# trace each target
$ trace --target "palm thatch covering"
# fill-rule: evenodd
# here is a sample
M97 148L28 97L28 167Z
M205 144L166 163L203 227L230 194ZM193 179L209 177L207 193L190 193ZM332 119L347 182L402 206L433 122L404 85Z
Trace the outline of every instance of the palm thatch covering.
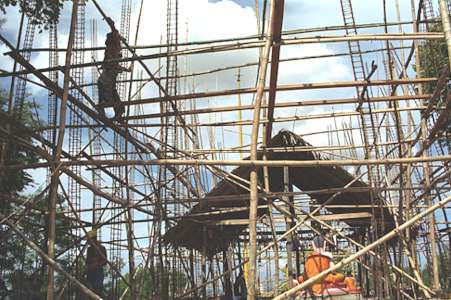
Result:
M205 197L205 201L202 200L174 226L169 229L164 237L165 242L174 245L202 251L203 238L207 238L206 252L210 255L226 249L231 242L235 241L247 226L243 225L217 225L216 222L224 220L248 219L249 212L247 209L249 205L248 190L244 188L247 184L240 183L242 186L224 178ZM334 188L342 188L351 182L355 177L342 168L334 166L321 166L317 167L289 167L289 181L301 191L315 191ZM268 142L268 148L283 148L285 151L267 151L267 160L325 160L320 154L312 151L305 151L305 147L311 146L298 135L286 130L282 130ZM369 191L360 191L356 192L344 192L337 196L330 204L349 205L368 205L372 203ZM271 167L269 170L270 192L283 192L283 167ZM375 216L379 221L383 214L386 230L393 228L393 218L388 210L384 208L383 213L379 209L375 212ZM372 212L371 208L331 208L327 210L336 214L364 212ZM320 204L325 202L334 194L333 192L321 193L312 192L307 194ZM249 181L251 168L247 166L243 166L233 169L232 173ZM359 220L346 220L346 223L353 227L368 226L368 221L365 225ZM366 189L367 185L361 181L356 181L350 187ZM260 217L268 212L266 208L260 208L258 212ZM219 214L204 214L206 213L220 210L230 210ZM263 182L263 172L260 168L258 181ZM259 205L267 204L265 200L260 199ZM230 212L231 208L239 210ZM300 147L304 147L304 151L300 151Z

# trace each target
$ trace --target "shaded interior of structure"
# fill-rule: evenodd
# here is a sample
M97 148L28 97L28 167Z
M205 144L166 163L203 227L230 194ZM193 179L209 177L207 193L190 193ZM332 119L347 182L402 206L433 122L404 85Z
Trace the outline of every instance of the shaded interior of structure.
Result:
M248 225L218 225L214 222L225 220L248 219L249 211L245 208L249 207L249 198L242 195L250 194L245 181L238 182L232 176L222 180L174 226L169 229L164 237L164 241L175 246L182 246L190 249L203 250L210 255L226 249L230 243L237 240L240 234L246 229ZM316 166L314 167L289 167L289 182L300 190L305 192L319 204L324 204L335 192L317 192L320 190L338 188L343 188L356 178L339 166ZM267 160L294 160L298 161L313 160L327 160L318 153L311 151L305 151L305 147L312 146L301 137L287 130L282 130L268 142L267 148L278 148L274 150L267 150ZM335 205L369 205L379 196L369 192L365 183L358 179L349 186L353 188L362 188L366 191L341 192L328 204ZM345 207L327 208L331 213L338 214L364 212L373 213L376 220L385 222L385 231L394 228L392 215L386 208L373 211L370 207ZM269 167L270 192L282 192L284 188L284 176L282 167ZM232 173L246 180L250 178L251 166L240 166L232 171ZM348 225L354 227L363 227L368 225L356 219L345 220ZM257 215L261 216L267 213L267 208L259 208ZM263 183L263 168L259 168L259 183ZM229 211L208 215L204 213L221 210L229 209ZM267 200L259 199L259 205L267 204ZM202 242L204 235L208 241L204 247ZM239 211L230 211L233 207ZM259 160L263 153L259 152Z

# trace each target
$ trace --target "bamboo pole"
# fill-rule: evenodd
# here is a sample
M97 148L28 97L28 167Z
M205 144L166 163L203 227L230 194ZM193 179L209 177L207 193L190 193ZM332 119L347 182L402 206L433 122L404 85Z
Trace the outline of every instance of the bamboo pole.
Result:
M147 165L188 165L208 166L213 165L220 166L236 166L259 167L269 166L270 167L281 167L286 166L295 167L320 167L349 166L372 165L386 165L403 163L404 164L413 164L425 162L442 162L446 164L451 160L451 155L440 155L442 156L424 157L409 157L389 159L347 160L273 160L269 161L253 160L214 160L200 159L196 160L188 159L169 159L143 160L124 160L120 161L114 160L92 160L70 161L61 161L59 165L63 167L78 165L87 166L102 166ZM26 169L48 167L55 164L51 162L46 163L33 163L25 165L15 165L5 166L5 168L12 169Z
M298 45L324 43L338 43L352 41L386 41L409 40L438 40L446 38L443 33L432 32L426 33L423 32L419 33L398 33L357 35L349 36L323 36L282 39L279 45ZM240 50L264 47L264 42L252 41L251 42L223 44L216 46L212 46L181 50L170 52L173 56L200 54L213 53L236 50ZM142 55L138 56L133 48L126 44L127 48L134 54L133 57L109 60L113 62L124 62L139 61L145 69L147 68L143 62L144 60L157 59L161 57L166 57L167 53L164 52L156 54ZM70 66L71 68L92 67L92 66L101 65L101 62L93 62ZM0 77L15 75L29 74L29 71L20 71L15 73L10 73L0 74ZM52 68L47 68L39 69L40 72L45 72L58 70L63 71L63 67L60 66ZM153 81L158 80L149 70L148 74L153 77ZM93 0L93 3L97 6L97 2ZM102 16L106 16L102 10Z
M439 290L440 286L439 263L438 254L436 248L435 225L435 216L431 214L429 221L430 240L431 244L432 259L433 279L433 287ZM440 12L442 24L448 51L448 67L451 67L451 28L450 17L448 7L448 1L443 0L439 0ZM424 163L424 172L426 172L425 176L426 180L427 185L429 180L429 167L427 163ZM431 197L427 194L427 204L431 206L432 202ZM449 108L449 98L448 100L447 108ZM425 124L426 120L421 123ZM432 131L433 133L435 128L434 127ZM424 151L423 154L424 154L428 151ZM440 115L439 120L442 119Z
M445 37L446 42L448 51L448 58L449 66L451 66L451 26L449 13L448 8L448 1L443 0L439 0L439 4L440 10L441 20Z
M350 88L370 86L398 85L403 84L410 84L427 83L437 81L438 77L427 77L423 78L410 79L376 80L367 81L363 80L358 81L352 80L348 81L320 82L313 82L290 84L281 84L277 85L277 91L285 91L308 90L319 89L342 88ZM127 103L116 103L102 106L117 107L128 105L144 104L159 103L163 101L177 101L190 99L194 99L198 100L202 98L208 98L222 96L227 96L239 94L249 94L256 93L257 89L253 87L248 88L234 89L206 92L201 92L185 94L181 94L174 96L169 96L163 99L161 97L145 98L131 101ZM268 92L270 88L265 88L264 91Z
M308 115L295 115L287 117L283 117L275 118L271 121L273 123L282 123L296 121L304 121L318 119L325 119L341 117L345 117L356 116L361 113L354 111L344 111L342 112L338 112L324 113ZM185 124L190 127L197 126L207 127L244 126L251 126L253 121L254 120L244 120L240 121L233 121L211 122L194 125L195 124ZM366 112L361 114L367 115L371 115L376 116L383 113L384 118L387 113L393 112L396 110L393 108L388 108L386 109L382 109L372 110L372 112ZM427 106L419 106L399 108L395 111L402 112L423 111ZM446 114L447 110L445 107L440 107L434 106L433 108L437 111L445 112ZM148 127L159 127L159 123L154 123L152 124L148 124ZM259 122L262 124L269 124L271 122L269 120L263 120ZM439 125L440 126L436 128L442 128L444 120L441 123L437 121L436 126ZM134 116L130 118L137 119L144 119L140 116ZM407 125L398 124L401 127L406 127ZM172 127L177 126L174 124L167 125ZM431 130L431 133L438 133Z
M317 32L342 30L354 28L354 27L339 25L329 26L307 28L301 28L282 31L283 36ZM220 43L243 40L256 39L262 36L258 34L256 35L251 35L242 37L221 39L188 42L178 43L178 46L185 46ZM368 23L356 24L355 28L376 28L384 26L395 26L412 24L412 21L404 21L400 22L374 23ZM49 51L64 52L68 50L65 48L59 48L55 49L51 48L30 48L32 49L20 50L18 52L38 52ZM166 48L168 44L163 44L146 45L139 45L131 46L132 49L136 50L141 49ZM107 47L101 46L95 47L75 48L74 51L103 51ZM436 20L424 20L420 23L431 23L436 22ZM171 43L169 46L173 46Z
M349 104L358 103L360 100L353 98L345 98L341 99L334 99L312 100L292 101L275 103L273 107L277 109L281 108L302 107ZM213 113L237 111L238 113L237 121L242 121L241 111L246 110L254 110L254 105L242 105L238 93L238 105L234 106L218 106L193 110L178 111L180 115L187 115L200 114ZM410 100L414 101L419 100L426 100L430 98L431 94L427 94L423 95L411 95L391 96L373 97L365 100L371 103L400 101L405 100ZM125 118L129 120L136 119L146 119L159 118L163 116L170 116L174 115L173 111L168 113L162 113L142 114ZM268 108L268 105L264 104L263 103L262 108Z
M251 149L250 154L251 160L257 160L258 158L257 149L262 101L265 91L267 67L273 38L272 34L274 26L273 20L276 9L276 0L271 0L270 5L269 26L266 38L265 45L260 57L260 65L256 92L255 105L252 130L251 135ZM257 223L258 189L258 177L257 168L251 168L250 177L250 193L249 226L249 261L247 287L247 300L254 300L256 296L257 253L257 234L256 229Z
M60 121L57 144L55 150L53 158L54 162L52 166L52 171L50 195L49 206L50 211L48 217L49 226L48 231L48 256L52 261L55 257L56 214L56 209L58 185L60 171L59 170L59 166L64 139L66 120L66 116L68 97L70 64L72 56L72 52L75 36L75 32L77 21L77 13L79 4L79 0L74 0L73 3L70 29L66 56L63 89L59 115L60 117ZM54 300L54 268L49 264L48 274L47 291L47 300Z
M428 215L432 213L437 209L441 208L451 201L451 196L430 207L426 210L418 214L398 227L394 229L369 245L356 252L356 253L351 255L332 267L307 280L301 284L293 288L288 291L277 296L272 299L276 300L281 300L302 290L334 271L336 271L341 268L365 254L376 247L390 240L401 233L404 230L415 224L423 218Z

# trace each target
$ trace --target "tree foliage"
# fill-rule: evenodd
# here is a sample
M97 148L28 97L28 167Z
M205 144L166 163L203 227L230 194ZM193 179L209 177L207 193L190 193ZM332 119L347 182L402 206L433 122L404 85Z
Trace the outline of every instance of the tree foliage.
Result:
M9 6L18 6L21 12L25 13L32 21L35 24L40 28L44 28L47 29L50 24L57 23L62 9L63 5L67 0L36 0L32 1L28 0L0 0L0 10L4 13L6 13L6 8Z
M448 65L448 58L447 45L444 39L437 40L428 40L424 43L420 45L420 60L422 72L422 77L432 77L439 76L442 69ZM440 23L435 24L430 24L428 30L432 32L442 32L442 27ZM425 85L426 91L424 92L432 93L435 88L435 82L433 83Z
M450 276L451 272L451 265L450 250L449 246L444 246L444 250L439 253L439 260L438 258L439 263L440 285L442 290L447 292L451 292L451 280ZM423 279L425 284L429 286L432 284L431 271L431 265L427 265L422 268L421 273Z
M162 268L158 265L151 269L140 267L137 268L134 278L136 284L141 291L141 299L170 299L170 295L173 290L180 290L187 285L188 279L186 275L181 272L172 269ZM123 294L127 288L127 285L121 280L118 284L119 295ZM130 291L128 290L123 299L127 300L131 299ZM106 289L111 294L112 289L108 282ZM124 277L128 280L130 274L126 274ZM158 270L158 275L153 271L154 269Z
M0 299L7 297L11 299L44 299L46 291L46 269L44 263L34 251L28 248L22 238L9 229L7 225L0 225L0 269L1 273L0 282ZM48 194L42 193L35 195L24 195L25 188L33 184L32 175L23 170L2 169L0 176L0 212L4 215L15 214L10 220L16 222L20 217L20 212L24 211L24 207L21 203L30 200L31 206L27 208L26 217L19 222L20 229L28 239L33 241L45 250L47 243L47 220ZM4 160L5 164L25 164L37 162L38 158L35 152L25 146L24 143L31 143L31 138L26 134L11 127L14 138L6 135L5 131L8 127L5 122L0 121L0 142L1 146L0 153ZM61 218L57 219L56 249L57 253L70 245L70 236L68 231L69 222ZM23 114L19 122L28 127L37 126L32 117L31 105L27 102L24 106ZM0 90L0 110L5 113L7 109L7 100L6 93ZM64 257L58 261L65 266L66 262ZM59 207L62 207L63 198L59 197Z
M428 40L424 43L420 45L420 61L422 72L421 77L439 77L442 71L449 63L447 47L446 41L443 39L438 40ZM451 147L451 142L449 138L451 135L451 113L448 114L447 122L444 127L445 133L445 138L439 139L439 141L443 146ZM447 102L447 95L450 91L450 84L448 83L448 86L439 98L433 104L439 107L446 108ZM424 93L434 93L436 86L436 82L432 82L424 85ZM442 32L442 26L440 22L436 24L430 24L428 30L432 32ZM450 82L450 77L447 82ZM428 103L426 100L426 106Z

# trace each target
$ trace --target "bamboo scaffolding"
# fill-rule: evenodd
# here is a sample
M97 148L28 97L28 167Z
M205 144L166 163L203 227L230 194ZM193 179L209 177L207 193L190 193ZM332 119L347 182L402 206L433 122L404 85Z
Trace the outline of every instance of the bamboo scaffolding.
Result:
M48 299L58 298L75 287L98 300L74 275L85 250L80 233L90 227L116 226L127 230L127 236L102 241L126 258L131 275L127 278L116 270L127 287L120 297L157 298L167 285L169 298L230 295L234 271L248 263L248 299L255 299L262 283L269 292L271 283L275 299L282 299L309 285L316 277L279 296L279 263L290 258L290 238L297 231L306 242L322 226L337 233L341 242L358 250L337 264L341 267L357 260L363 290L374 289L377 297L394 297L411 299L438 296L440 274L437 268L449 231L450 154L438 141L447 136L444 131L451 103L446 84L450 69L445 69L435 77L423 77L418 46L430 41L445 42L451 52L451 31L447 1L438 0L442 19L435 18L423 0L412 0L412 21L401 21L398 1L389 4L396 8L397 22L387 22L391 6L384 0L384 22L282 30L284 1L264 1L263 16L257 14L258 34L241 37L189 42L188 34L185 43L140 45L136 36L134 45L124 44L132 56L111 61L139 63L148 75L117 81L130 86L127 101L101 107L125 107L128 115L120 122L112 121L97 113L93 108L97 99L83 91L88 86L95 86L95 81L78 85L69 75L69 70L100 66L100 61L69 65L71 53L103 51L105 47L72 48L70 32L67 49L34 48L18 49L0 34L0 39L10 50L6 53L15 61L12 71L0 70L0 78L23 79L58 96L60 100L59 126L40 125L34 130L21 125L6 113L0 113L0 142L4 145L14 138L16 143L37 154L42 160L29 164L13 164L5 162L2 152L1 171L47 168L52 171L52 180L42 193L51 190L50 206L43 209L35 206L32 201L11 200L16 209L0 221L9 228L6 233L14 232L20 222L46 232L45 226L27 221L27 213L41 213L49 222L49 246L55 239L52 230L69 230L74 242L58 253L42 253L32 241L24 240L49 265ZM344 57L350 53L333 52L329 54L279 58L279 50L285 46L313 44L328 45L350 42L369 46L358 51L363 58L374 58L380 68L363 71L371 73L362 80L277 84L281 63ZM351 187L352 182L342 187L290 192L286 177L284 192L270 192L269 169L288 168L342 167L369 186ZM250 48L260 59L191 72L188 65L174 76L160 76L161 64L156 73L151 73L149 67L155 60L171 56L188 58L193 55L222 54L239 55ZM102 207L75 207L69 201L70 212L57 212L55 199L59 181L70 177L85 191L104 199ZM203 252L165 245L162 238L165 231L183 220L203 223ZM58 138L63 138L65 128L92 129L105 147L95 156L86 152L96 137L90 136L79 153L70 156L63 148L63 142L46 140L45 130L59 130ZM327 145L295 147L266 147L274 127L289 126L302 130L302 138L322 139L327 133L329 140ZM222 254L207 255L209 228L249 226ZM238 68L238 88L205 90L195 89L195 85L212 74ZM66 52L66 64L52 68L36 68L20 54L29 52L40 53L51 51ZM330 204L333 198L343 193L368 193L378 199L370 204ZM269 152L288 153L313 153L329 158L322 160L267 160ZM241 191L235 195L204 196L214 185L221 184L220 180L233 183ZM74 165L107 175L101 185L77 175L70 170ZM397 228L383 236L388 220L376 220L375 216L386 208L395 218ZM71 249L79 253L65 272L55 260ZM169 96L161 83L183 79L185 87L174 96ZM325 98L287 99L289 92L328 92ZM423 255L431 267L432 287L425 286L421 276ZM55 297L50 283L53 271L62 272L65 280ZM177 132L173 146L162 129L161 120L175 118L177 124L167 124L168 129ZM314 215L327 209L364 209L365 213L331 214ZM65 73L62 89L43 74L56 71ZM143 98L141 91L154 80L160 96ZM251 171L250 181L230 172L228 166L240 166ZM78 126L65 121L66 104L82 121ZM443 23L443 32L421 32L419 25L439 24ZM151 294L146 294L143 277L136 278L140 274L148 274L151 285L160 287ZM356 88L361 92L354 98L328 97ZM379 33L342 35L342 30L372 29ZM250 73L257 74L256 86L241 87ZM313 120L331 122L327 129L307 127ZM173 112L154 112L152 104L173 106ZM386 74L381 76L379 58L386 54ZM126 143L121 146L112 142L109 129ZM195 205L207 205L209 210L187 214ZM332 195L324 204L315 204L315 196ZM77 91L85 100L77 101L67 94L69 90ZM147 223L148 237L133 234ZM188 274L186 287L177 280L178 273ZM362 235L355 241L338 229L342 227L347 232ZM257 219L257 211L267 210L270 219ZM116 187L126 192L120 196L104 191ZM92 2L103 17L107 17L99 1ZM435 85L433 93L425 95L423 85ZM435 220L436 209L441 209L445 220ZM261 259L266 272L257 270L257 256ZM166 168L174 174L167 178L158 175ZM245 245L249 245L249 258L240 256ZM409 78L414 57L416 78ZM355 225L334 222L353 218ZM271 12L266 23L266 4L270 4ZM257 183L257 172L262 172L264 182ZM69 225L57 225L57 219L68 220ZM26 78L27 73L35 75L40 82ZM92 214L101 215L97 220L85 219ZM245 145L242 141L245 134L252 142ZM235 204L238 200L249 203L249 207ZM239 136L240 146L233 145L233 139ZM136 173L140 180L133 182L131 173ZM412 25L412 32L404 33L407 25ZM268 85L266 69L271 62ZM357 111L348 110L351 105L359 106ZM385 243L397 236L396 244ZM309 110L327 108L324 113ZM136 93L132 96L132 86L137 84ZM24 66L23 71L17 71L17 64ZM211 145L204 148L206 136ZM163 192L174 186L174 193ZM174 153L169 159L164 151ZM241 217L228 217L237 212ZM283 103L275 96L283 95ZM337 269L328 269L322 276ZM191 79L193 88L187 88ZM221 206L230 200L230 206Z

